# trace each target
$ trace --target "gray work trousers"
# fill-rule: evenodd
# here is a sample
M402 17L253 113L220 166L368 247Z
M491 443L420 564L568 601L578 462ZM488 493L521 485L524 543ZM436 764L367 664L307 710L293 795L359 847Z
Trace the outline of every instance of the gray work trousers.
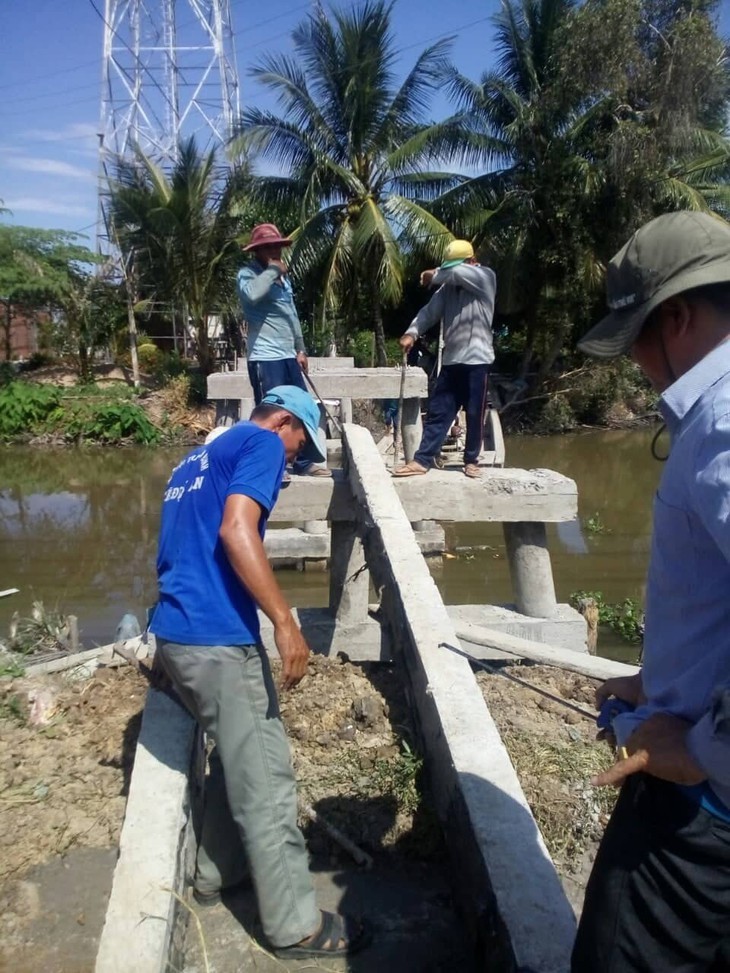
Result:
M246 858L257 897L263 931L273 946L283 947L297 943L317 930L320 917L315 900L304 839L297 824L296 788L289 747L281 719L269 662L262 647L254 645L226 646L184 645L157 639L158 662L182 700L215 745L209 759L210 772L206 784L202 829L197 861L195 887L205 893L236 884L246 873Z

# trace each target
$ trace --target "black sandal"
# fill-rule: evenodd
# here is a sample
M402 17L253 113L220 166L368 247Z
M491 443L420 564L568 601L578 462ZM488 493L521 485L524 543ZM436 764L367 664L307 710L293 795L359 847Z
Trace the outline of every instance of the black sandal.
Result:
M317 956L326 957L349 956L364 948L371 940L362 920L358 921L350 916L332 913L322 910L320 927L308 940L285 947L277 947L275 951L277 955L306 958Z

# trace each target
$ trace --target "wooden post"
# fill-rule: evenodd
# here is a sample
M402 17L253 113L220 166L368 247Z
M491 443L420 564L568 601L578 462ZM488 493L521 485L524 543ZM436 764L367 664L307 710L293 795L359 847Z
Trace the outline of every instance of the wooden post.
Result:
M398 418L401 423L401 433L405 462L411 462L420 444L422 433L422 425L420 411L420 398L408 398L403 401L402 415ZM398 456L394 460L398 463Z
M551 563L547 545L545 523L535 522L505 522L503 526L516 606L519 612L530 617L550 617L555 613L557 606Z
M330 609L339 624L344 626L361 624L367 617L369 594L369 572L367 568L364 549L356 522L334 521L331 526L330 595Z

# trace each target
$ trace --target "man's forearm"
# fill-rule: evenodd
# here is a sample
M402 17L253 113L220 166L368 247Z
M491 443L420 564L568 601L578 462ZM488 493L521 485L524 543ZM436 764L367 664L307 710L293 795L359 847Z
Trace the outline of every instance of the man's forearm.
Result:
M239 278L238 285L239 294L243 302L257 303L267 296L276 280L282 275L278 267L268 267L260 273L254 275L247 272L245 276Z

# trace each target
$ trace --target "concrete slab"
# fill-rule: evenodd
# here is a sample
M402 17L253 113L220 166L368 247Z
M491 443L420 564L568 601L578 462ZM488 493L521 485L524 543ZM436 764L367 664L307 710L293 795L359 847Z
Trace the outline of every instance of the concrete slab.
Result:
M457 471L432 470L425 476L392 479L396 495L411 522L427 518L441 522L558 522L574 520L577 514L577 488L574 481L554 471L491 468L485 471L480 480L470 480ZM324 479L295 477L283 487L269 523L296 522L312 519L353 520L358 518L358 505L343 470L334 470L332 478ZM378 453L381 472L386 472Z
M209 973L279 973L283 970L326 970L335 973L452 973L476 973L476 968L465 949L464 934L452 903L447 879L439 866L404 862L397 868L391 864L378 866L368 872L345 866L334 871L323 862L313 861L312 866L318 905L330 911L354 912L365 917L373 932L373 943L364 951L348 960L321 959L304 961L269 955L250 936L261 936L253 893L245 893L214 908L201 909L193 904L203 935L197 934L195 922L189 923L185 964L182 973L204 973L203 941L206 947Z
M387 476L377 449L367 430L346 424L344 434L350 457L350 480L353 491L365 509L365 544L370 570L378 587L382 586L384 608L411 686L411 696L424 743L436 810L444 828L460 890L461 901L480 970L496 971L529 969L537 973L565 973L575 932L575 919L502 741L466 660L458 651L457 633L417 547L407 516L398 502L394 481Z
M291 564L312 559L329 559L331 551L331 533L328 528L323 532L314 532L292 527L293 528L272 528L267 531L264 542L265 549L270 561L275 565ZM446 547L444 530L439 524L416 531L416 539L422 554L426 555L443 553Z
M318 393L324 398L340 399L344 398L361 399L399 398L401 383L401 368L343 368L327 369L317 373L315 380ZM207 392L209 400L226 399L230 400L253 399L253 393L247 372L236 371L209 375L207 381ZM427 394L427 375L421 368L413 367L406 370L404 393L405 399L424 398Z
M164 694L150 689L144 712L136 752L111 895L96 960L95 973L166 973L179 962L186 915L177 897L183 893L186 879L192 872L192 828L190 774L196 736L196 724L182 707Z
M447 606L448 613L457 630L461 623L468 623L502 632L514 636L585 654L587 629L584 617L569 605L560 604L551 618L536 618L521 614L511 605L498 606L478 605L467 605ZM470 645L464 645L466 651L479 658L504 660L505 654L498 650Z

